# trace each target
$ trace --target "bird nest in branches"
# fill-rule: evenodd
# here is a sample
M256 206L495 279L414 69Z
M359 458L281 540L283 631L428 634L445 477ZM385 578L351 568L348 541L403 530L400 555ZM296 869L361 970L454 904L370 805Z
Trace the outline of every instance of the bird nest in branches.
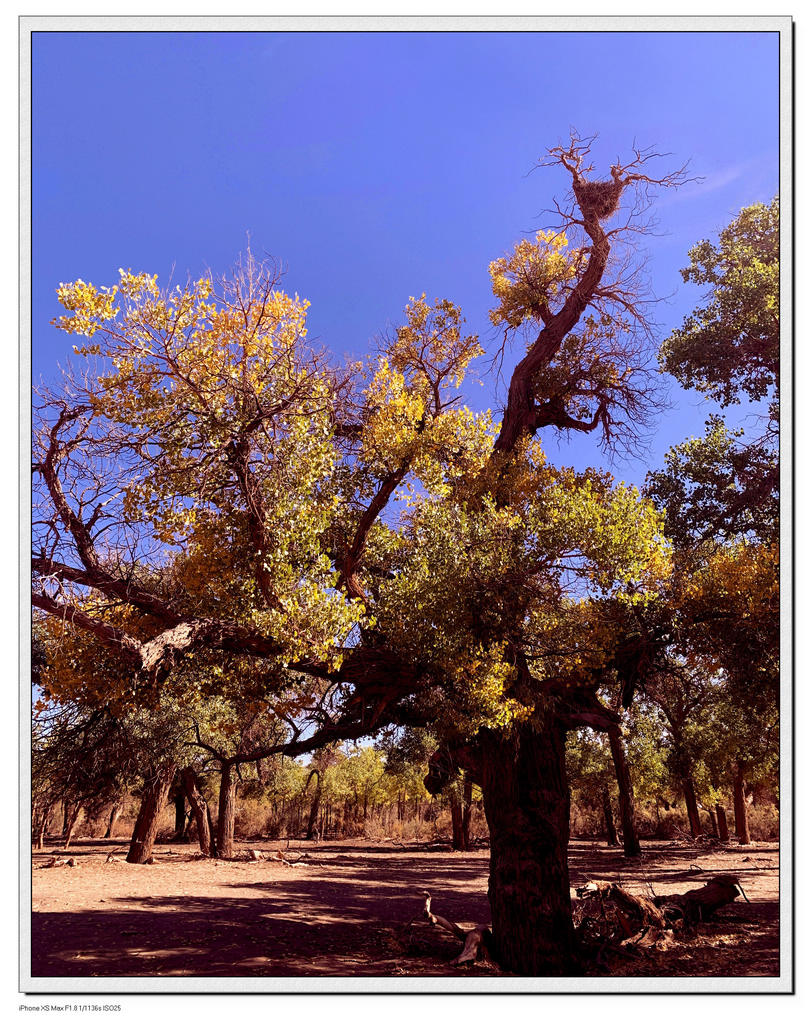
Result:
M573 187L576 198L584 214L591 214L601 220L610 217L618 208L624 184L613 181L599 181L593 182L583 181L579 183L575 183Z

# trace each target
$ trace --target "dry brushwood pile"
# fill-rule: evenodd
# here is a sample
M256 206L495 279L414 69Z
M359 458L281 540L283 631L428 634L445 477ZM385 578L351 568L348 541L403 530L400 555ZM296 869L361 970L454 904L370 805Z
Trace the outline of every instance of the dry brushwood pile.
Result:
M709 882L700 887L664 896L637 896L615 882L590 881L576 888L577 898L574 907L574 917L578 934L585 949L598 947L598 957L608 946L667 949L671 946L679 933L711 919L718 910L731 903L741 894L748 901L736 875L724 873L713 876Z
M616 882L590 881L576 888L577 900L573 902L573 913L584 959L600 961L609 946L619 951L633 947L642 950L650 947L662 952L670 948L681 933L693 933L697 924L710 920L718 910L734 901L740 893L748 901L736 875L722 873L714 876L704 886L659 897L635 895ZM467 929L445 917L432 912L432 896L426 891L422 911L410 920L405 930L409 934L416 924L425 923L449 933L463 943L462 951L448 964L453 967L492 962L493 938L490 924L479 924Z

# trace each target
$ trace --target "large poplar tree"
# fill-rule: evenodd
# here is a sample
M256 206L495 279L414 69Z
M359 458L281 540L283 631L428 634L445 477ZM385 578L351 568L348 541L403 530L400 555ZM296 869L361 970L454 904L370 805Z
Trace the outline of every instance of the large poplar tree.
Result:
M619 718L599 701L596 690L617 670L614 621L647 601L669 569L659 514L635 492L597 471L578 472L548 463L539 432L593 433L605 446L634 445L652 408L648 330L633 259L622 238L636 229L652 188L679 184L684 173L649 174L653 154L639 151L598 181L589 162L589 141L575 138L543 161L564 171L572 191L557 208L557 227L518 244L490 267L496 303L491 315L507 346L518 336L526 349L511 374L501 422L458 404L465 370L482 349L452 302L412 299L396 334L363 364L337 369L306 340L306 301L282 293L275 274L249 257L233 276L219 283L207 278L162 293L154 277L122 270L117 285L105 290L79 280L58 289L66 314L56 326L85 338L78 350L88 369L41 399L35 458L34 607L116 652L145 704L182 683L191 661L253 659L252 695L287 723L287 739L251 752L300 754L337 740L372 734L388 725L424 725L475 750L491 840L490 894L496 954L504 968L522 974L563 974L575 969L567 858L569 803L564 754L565 732L585 726L610 729Z

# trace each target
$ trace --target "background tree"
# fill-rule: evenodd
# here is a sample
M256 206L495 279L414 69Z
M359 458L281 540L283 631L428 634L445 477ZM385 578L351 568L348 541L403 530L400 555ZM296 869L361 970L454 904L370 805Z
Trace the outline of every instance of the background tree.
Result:
M698 389L727 408L747 403L763 427L758 431L730 430L720 416L710 417L704 437L678 444L666 456L666 469L649 473L646 491L664 509L667 532L679 550L678 584L673 593L676 674L691 681L686 689L705 693L697 706L687 691L681 696L692 707L683 709L697 737L695 715L704 701L717 711L715 729L699 743L704 751L726 749L736 811L736 827L741 842L749 842L743 787L745 773L773 763L776 757L779 666L779 592L778 575L779 483L778 440L779 406L779 204L777 198L768 206L758 203L744 209L720 235L716 246L705 239L690 251L690 266L682 272L685 281L710 288L705 300L663 344L659 360L684 386ZM677 747L684 760L684 728L679 726Z
M780 312L779 299L779 202L776 197L769 206L758 203L746 208L720 234L717 245L705 240L690 250L690 265L681 272L685 282L709 287L706 304L696 308L662 345L660 356L662 368L675 376L684 387L694 388L728 408L748 402L763 426L761 430L730 429L719 415L709 418L705 435L676 446L666 455L666 469L649 474L647 492L665 508L668 534L683 547L698 539L731 539L750 536L763 542L776 541L779 507L778 425L779 421Z
M574 802L580 807L592 810L598 809L602 817L608 846L617 847L619 843L612 803L612 795L616 788L616 776L606 735L588 729L568 734L566 747L567 765L567 774L572 789Z
M40 699L35 705L32 744L32 795L34 815L35 841L42 846L51 813L60 804L64 809L63 845L69 846L80 812L90 818L96 817L107 806L117 804L127 787L133 785L138 775L137 754L126 729L106 708L89 710L73 702L54 706Z

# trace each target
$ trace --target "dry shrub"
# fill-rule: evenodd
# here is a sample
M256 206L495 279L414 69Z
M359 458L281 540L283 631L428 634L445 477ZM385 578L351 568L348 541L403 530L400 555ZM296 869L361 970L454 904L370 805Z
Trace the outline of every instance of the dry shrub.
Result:
M748 820L751 838L760 841L773 841L779 839L779 811L773 804L760 804L748 808Z
M383 823L378 817L368 819L365 824L364 835L367 839L374 840L381 840L392 835L391 832L383 827Z
M603 814L601 810L584 803L572 803L570 815L570 832L572 836L581 837L587 837L604 836L606 832Z
M654 838L667 839L682 837L686 834L689 835L689 822L686 812L673 808L667 811L660 811L658 819L646 820L646 827L640 831Z
M245 796L238 800L235 812L235 833L242 838L247 838L253 836L269 834L268 826L273 817L272 810L266 801L260 798L252 796Z

